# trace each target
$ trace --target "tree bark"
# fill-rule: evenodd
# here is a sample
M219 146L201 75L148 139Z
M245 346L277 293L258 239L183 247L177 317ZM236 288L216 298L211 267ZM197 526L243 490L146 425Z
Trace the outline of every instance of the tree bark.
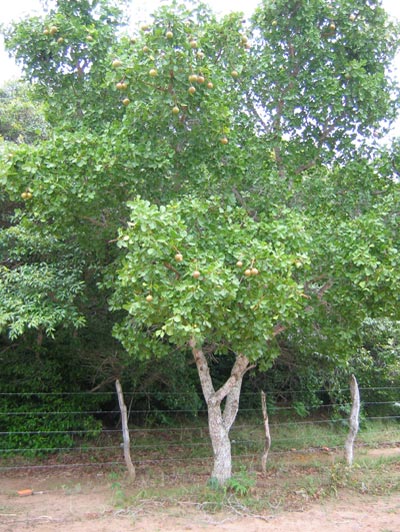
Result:
M269 422L266 401L266 395L264 391L262 391L261 394L262 410L264 423L265 437L265 443L264 450L261 461L263 475L266 475L266 467L268 455L271 444L271 440L269 426Z
M123 436L123 447L124 455L129 477L134 482L136 473L135 468L132 462L130 452L130 442L127 411L123 396L122 388L118 378L115 383L118 398L121 414L121 420Z
M359 391L357 381L354 375L352 375L350 381L350 388L352 401L352 405L349 422L350 425L349 432L345 445L345 452L347 464L351 467L353 460L353 449L354 443L359 427L359 421L360 399Z
M218 484L223 485L232 476L232 467L231 444L229 437L229 432L236 418L239 406L240 394L243 377L246 372L249 368L249 362L248 358L241 354L237 355L236 359L229 378L219 390L215 391L212 381L207 360L202 349L197 347L194 337L189 342L194 357L200 380L204 397L207 403L209 432L213 449L214 462L211 476L217 480ZM221 404L224 399L226 399L224 411L222 411Z

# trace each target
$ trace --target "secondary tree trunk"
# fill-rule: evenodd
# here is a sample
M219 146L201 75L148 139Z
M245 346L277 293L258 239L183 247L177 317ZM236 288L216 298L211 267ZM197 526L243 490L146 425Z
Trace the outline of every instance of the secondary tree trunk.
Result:
M127 411L123 396L122 388L118 378L115 383L121 414L121 420L123 436L123 444L124 456L129 476L132 481L135 480L135 468L132 462L130 452L130 441L128 423Z
M265 435L265 444L261 462L263 475L266 475L266 467L268 455L271 444L271 439L269 427L269 422L267 409L266 398L266 394L262 390L261 395L262 411L263 415Z
M190 343L201 383L203 394L207 403L209 430L213 449L214 459L214 464L211 476L221 485L225 484L232 474L232 468L231 445L229 437L229 432L236 418L239 406L240 393L243 377L246 372L249 368L249 360L245 356L241 354L237 356L229 378L219 390L215 391L212 381L207 360L201 348L197 347L194 339L190 339ZM226 398L224 410L222 412L221 403Z
M360 396L359 391L358 384L356 379L354 375L352 375L350 381L350 387L352 402L352 406L349 421L349 433L345 443L345 452L347 464L351 466L353 462L353 449L354 443L359 427Z

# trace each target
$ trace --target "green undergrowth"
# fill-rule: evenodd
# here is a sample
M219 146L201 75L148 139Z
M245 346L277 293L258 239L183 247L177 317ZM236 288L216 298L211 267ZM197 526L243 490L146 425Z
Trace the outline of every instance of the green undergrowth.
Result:
M126 482L122 473L117 481L115 475L110 478L111 501L116 507L128 509L145 504L163 507L176 505L195 508L211 513L231 511L236 513L240 510L243 515L264 515L287 510L300 510L315 501L338 497L346 493L378 496L400 491L400 465L397 457L376 457L362 456L350 467L340 460L327 464L322 464L312 460L306 463L286 462L282 460L270 460L265 476L251 468L254 465L250 462L239 464L232 477L225 486L220 486L212 479L208 481L203 476L197 475L189 468L177 469L172 477L153 477L151 482L140 473L133 485Z

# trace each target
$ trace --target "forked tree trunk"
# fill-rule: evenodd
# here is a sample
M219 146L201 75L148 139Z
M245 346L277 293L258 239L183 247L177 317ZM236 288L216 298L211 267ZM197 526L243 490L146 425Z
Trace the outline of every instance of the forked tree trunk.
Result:
M246 372L249 368L249 359L242 354L237 356L229 378L219 390L215 391L212 381L207 360L201 348L197 347L194 339L190 339L190 344L196 364L204 396L207 404L209 431L213 449L214 459L212 475L221 486L232 476L232 468L231 445L229 437L229 432L236 418L239 406L240 393L243 377ZM221 403L226 398L225 407L222 412Z

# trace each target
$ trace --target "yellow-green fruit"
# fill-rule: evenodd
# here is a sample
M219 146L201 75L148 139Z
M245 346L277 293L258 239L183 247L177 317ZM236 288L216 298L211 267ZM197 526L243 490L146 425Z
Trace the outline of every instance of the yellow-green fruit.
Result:
M240 75L239 74L236 70L232 70L234 71L231 71L231 76L235 78L236 78Z
M198 80L198 76L195 74L190 74L188 77L188 79L191 83L199 81Z
M87 35L86 39L88 40L86 41L92 42L94 40L92 35Z
M148 25L142 25L140 29L143 31L148 31L150 28L150 26Z
M182 262L183 261L183 257L181 253L177 253L175 256L175 260L178 262Z
M193 49L197 48L198 44L197 46L197 41L193 40L191 40L190 43L191 48L193 48Z
M332 22L329 27L331 31L334 31L336 28L335 24Z
M192 276L196 279L198 279L200 276L201 275L199 271L197 270L195 270L192 274Z
M196 91L195 87L191 86L192 87L189 87L188 91L191 95L195 95L194 94Z
M199 58L200 59L204 59L205 55L203 52L199 51L198 51L196 55L198 59Z
M206 81L205 80L204 76L200 75L198 76L197 77L197 82L201 84L202 84Z
M150 50L148 46L144 46L142 49L143 52L149 52Z
M126 90L128 85L127 84L126 82L119 82L116 84L116 88L119 90Z
M148 302L152 302L153 300L153 296L150 294L146 296L146 301Z
M52 26L49 31L49 32L51 35L55 35L58 31L58 28L56 26Z
M208 82L207 84L207 88L210 89L214 88L213 87L213 83L212 82Z
M49 35L50 31L49 33L49 29L46 28L43 32L44 35Z
M175 114L179 114L180 110L178 106L174 106L172 109L172 113Z
M166 36L168 39L172 39L173 37L173 33L172 31L168 31L166 32Z
M242 267L243 266L243 262L239 260L238 262L237 260L236 266L238 267Z
M122 100L122 102L124 106L128 106L130 103L130 99L128 98L126 98Z
M112 63L112 67L115 68L121 67L122 66L122 62L118 59L115 59Z
M57 39L57 43L60 44L62 44L64 42L64 38L61 37Z
M248 277L252 275L251 271L250 269L246 269L244 273L245 276Z
M220 140L220 143L224 145L228 144L228 139L226 137L222 137Z
M256 268L252 268L251 271L251 275L257 275L259 274L259 270Z
M154 69L150 69L149 74L152 77L156 77L157 75L157 70L153 68Z
M21 195L21 197L23 200L27 199L27 192L23 192Z
M356 16L353 12L349 17L350 21L354 22L356 18Z

